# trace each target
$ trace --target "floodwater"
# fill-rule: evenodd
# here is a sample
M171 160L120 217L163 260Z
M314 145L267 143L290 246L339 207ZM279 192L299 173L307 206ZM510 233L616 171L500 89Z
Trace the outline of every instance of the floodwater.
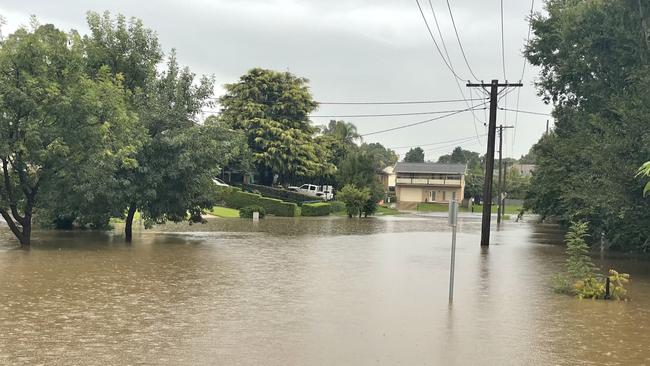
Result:
M86 232L35 232L35 247L29 251L16 250L10 232L0 229L0 365L117 365L140 364L189 365L575 365L579 364L650 365L650 263L617 258L598 261L604 268L612 266L631 274L631 303L579 300L551 292L548 279L563 263L562 233L554 226L510 222L494 233L490 250L479 248L480 221L461 219L458 237L455 296L453 306L448 305L448 284L451 234L444 218L390 217L363 220L340 218L291 219L267 218L258 223L236 219L214 219L203 225L169 225L135 233L132 246L124 245L119 231L106 233Z

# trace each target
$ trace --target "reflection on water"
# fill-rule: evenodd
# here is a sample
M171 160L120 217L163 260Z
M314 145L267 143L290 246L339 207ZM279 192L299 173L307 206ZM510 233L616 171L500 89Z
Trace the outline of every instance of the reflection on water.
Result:
M283 365L451 365L650 364L650 270L647 262L607 258L601 265L631 272L633 301L628 303L581 301L551 293L547 279L563 265L562 232L555 226L507 223L494 233L490 249L479 248L480 221L463 220L459 228L454 306L447 305L450 235L445 219L401 217L352 220L341 218L313 219L265 219L258 223L234 219L212 220L204 225L169 225L136 233L133 246L124 246L120 232L36 232L32 251L13 250L13 240L5 229L0 232L0 364L68 364Z

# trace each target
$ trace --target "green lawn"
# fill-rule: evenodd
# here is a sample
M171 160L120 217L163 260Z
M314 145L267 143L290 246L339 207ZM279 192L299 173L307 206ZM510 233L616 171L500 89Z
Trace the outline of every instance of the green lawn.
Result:
M222 218L239 218L239 210L224 207L218 206L214 206L208 213L214 216L216 216Z
M388 207L389 206L378 205L377 210L375 214L379 216L389 216L402 214L402 212L396 209ZM340 211L336 211L331 213L331 215L336 216L347 216L347 212L344 210Z
M377 210L376 214L381 215L387 216L390 215L398 215L402 213L398 210L394 208L391 208L387 206L379 205Z
M419 203L417 206L417 211L430 212L448 212L449 208L448 204L434 203ZM461 211L463 210L461 207Z
M416 206L418 211L427 212L448 212L449 207L448 204L436 203L420 203ZM505 214L518 214L522 206L505 206ZM474 210L472 211L475 213L482 213L482 205L473 205ZM460 207L459 212L471 212L471 209ZM497 213L497 206L492 204L492 213Z
M519 206L505 206L505 214L512 214L517 215L521 209L523 207ZM483 206L481 205L474 205L474 212L482 212ZM492 208L492 213L497 213L497 209L498 209L497 205L492 204L491 210ZM466 211L468 211L465 209L461 209Z

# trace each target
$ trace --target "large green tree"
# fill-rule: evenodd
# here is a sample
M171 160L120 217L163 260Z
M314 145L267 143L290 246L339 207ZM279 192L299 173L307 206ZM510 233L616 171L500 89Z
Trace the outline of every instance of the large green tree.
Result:
M479 153L463 149L459 146L453 149L452 154L443 155L439 157L438 161L439 163L456 164L466 164L469 171L481 171L481 158Z
M534 37L527 47L526 56L531 63L542 68L538 86L541 96L554 104L555 130L540 140L533 150L537 164L526 205L544 216L554 216L566 223L572 220L586 220L591 223L590 228L598 234L604 232L614 247L621 249L647 250L650 236L650 202L639 199L644 186L635 176L636 169L650 156L650 136L647 126L650 115L650 73L647 20L650 8L646 1L548 0L546 4L547 14L538 14L533 20Z
M423 163L425 158L425 155L423 149L419 147L418 147L410 149L407 153L406 153L404 158L404 162L417 163Z
M31 241L32 219L37 211L47 206L49 201L62 200L92 200L107 193L101 189L103 182L110 181L116 169L132 169L136 167L135 153L140 146L141 129L136 125L137 117L129 111L121 77L112 75L107 68L100 68L90 77L86 72L85 50L79 36L73 32L67 34L50 25L39 26L34 20L31 29L21 28L3 40L0 49L0 159L2 167L2 186L0 190L0 213L22 246L29 246Z
M269 185L273 183L276 177L284 184L301 178L312 177L333 170L333 166L327 162L325 153L315 141L317 129L310 123L309 114L318 107L308 88L308 79L297 77L290 73L255 68L243 75L238 82L225 85L226 93L220 99L221 111L220 118L230 128L245 132L253 156L253 160L262 183Z
M373 149L368 149L367 144L360 147L356 148L349 152L338 168L337 173L337 183L339 189L346 186L352 186L367 190L369 197L363 210L366 215L375 213L377 202L383 199L385 195L385 191L379 179L379 173L381 172L382 162L375 154Z
M91 34L85 38L91 72L96 66L105 65L116 75L122 75L126 87L131 94L130 107L138 113L140 126L146 131L145 145L137 152L137 168L120 170L115 178L121 186L114 194L121 204L120 209L126 212L125 236L127 241L131 241L133 219L136 211L140 211L148 224L189 219L191 223L201 221L201 211L212 206L211 192L214 187L212 180L237 152L241 144L238 134L216 123L200 124L198 117L204 107L212 105L210 98L213 91L213 79L206 77L198 79L188 68L180 68L172 51L164 71L157 72L163 56L155 33L142 25L141 21L134 19L126 20L121 14L114 18L107 13L102 16L91 12L87 15Z

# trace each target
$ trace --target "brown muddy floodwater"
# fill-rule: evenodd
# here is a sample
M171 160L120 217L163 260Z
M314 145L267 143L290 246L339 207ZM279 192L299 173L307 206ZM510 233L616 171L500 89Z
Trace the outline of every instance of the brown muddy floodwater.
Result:
M461 220L457 258L457 272L454 305L448 306L447 293L451 235L444 218L397 217L350 220L343 218L305 219L266 219L257 224L237 219L215 219L204 225L169 225L135 233L133 246L124 246L120 232L36 232L32 251L16 250L8 230L0 229L0 365L117 365L140 364L183 365L574 365L579 364L650 365L650 263L615 258L598 262L604 267L612 265L632 275L631 303L581 300L552 293L547 280L564 263L560 229L544 225L507 223L493 234L493 245L486 251L479 247L480 222L472 219Z

